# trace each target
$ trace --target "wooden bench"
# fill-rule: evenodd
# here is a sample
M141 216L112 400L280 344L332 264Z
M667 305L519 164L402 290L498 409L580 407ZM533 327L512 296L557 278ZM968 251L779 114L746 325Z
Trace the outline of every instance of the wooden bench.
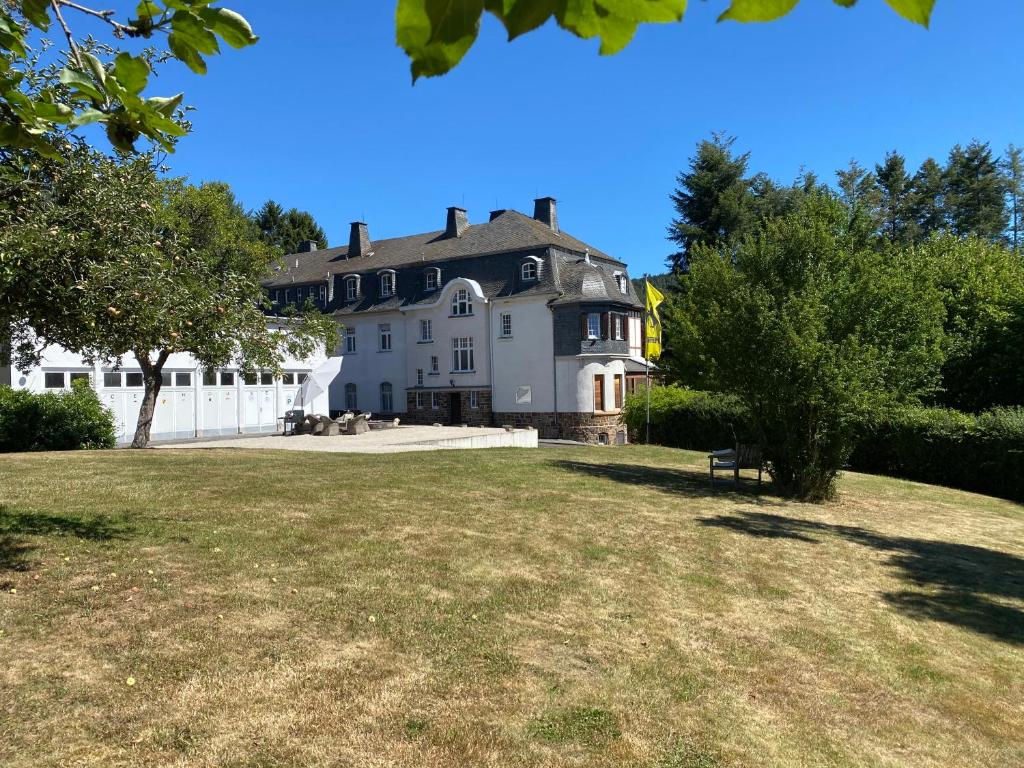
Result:
M761 447L756 445L737 443L734 449L725 449L713 451L708 457L709 461L710 480L713 488L715 483L715 472L732 472L734 486L738 486L740 469L758 469L758 486L762 484L763 459Z

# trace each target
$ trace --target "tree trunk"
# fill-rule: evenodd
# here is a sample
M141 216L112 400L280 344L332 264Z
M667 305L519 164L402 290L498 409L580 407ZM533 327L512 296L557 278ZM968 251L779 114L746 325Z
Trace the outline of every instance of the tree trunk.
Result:
M143 372L144 394L139 413L135 434L131 444L131 448L144 448L148 445L157 398L162 384L162 369L169 355L169 350L162 350L155 361L151 361L148 352L136 352L135 355Z

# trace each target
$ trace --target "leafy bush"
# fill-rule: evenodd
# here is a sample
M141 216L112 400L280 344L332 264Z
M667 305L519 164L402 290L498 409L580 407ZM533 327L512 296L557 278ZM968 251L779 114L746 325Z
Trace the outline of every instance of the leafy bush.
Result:
M709 450L732 446L737 442L754 441L748 413L736 396L692 390L677 386L651 387L651 443L694 450ZM643 442L646 430L646 390L640 387L636 393L626 397L624 418L632 442Z
M0 386L0 452L7 452L112 448L116 443L113 415L102 404L88 382L74 381L69 392L39 394Z
M1024 408L999 408L977 415L966 414L946 409L917 407L900 409L872 419L862 427L859 440L850 460L852 469L964 489L1017 500L1024 500Z

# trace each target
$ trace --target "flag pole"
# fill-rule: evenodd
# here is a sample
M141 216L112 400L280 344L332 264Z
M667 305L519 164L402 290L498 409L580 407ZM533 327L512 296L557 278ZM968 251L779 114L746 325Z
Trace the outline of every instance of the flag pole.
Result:
M650 371L649 348L647 306L650 300L649 295L648 276L645 272L644 278L645 290L644 337L645 341L644 346L645 374L646 406L646 429L645 444L650 445Z

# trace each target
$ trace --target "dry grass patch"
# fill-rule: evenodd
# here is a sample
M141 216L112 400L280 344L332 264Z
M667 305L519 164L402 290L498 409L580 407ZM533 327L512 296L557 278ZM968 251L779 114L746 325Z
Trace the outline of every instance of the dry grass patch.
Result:
M0 717L0 764L13 767L46 765L261 766L629 766L633 768L709 768L723 766L996 766L1024 764L1024 509L1008 502L906 482L850 475L833 505L795 505L766 494L709 492L697 453L635 447L354 456L227 450L18 455L0 457Z

